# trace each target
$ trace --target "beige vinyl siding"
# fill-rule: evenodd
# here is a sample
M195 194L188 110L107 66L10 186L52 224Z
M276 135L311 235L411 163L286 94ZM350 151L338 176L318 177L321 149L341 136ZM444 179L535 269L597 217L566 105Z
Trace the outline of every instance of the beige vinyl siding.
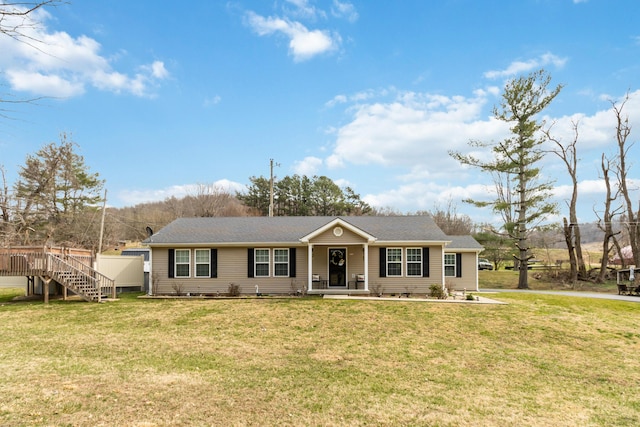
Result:
M441 246L429 246L429 277L406 277L406 247L417 247L417 245L403 246L395 244L389 244L381 247L401 247L403 250L403 277L380 277L379 273L380 269L379 254L380 246L369 246L369 269L370 273L369 282L369 289L372 291L379 291L388 294L396 294L408 292L416 294L425 294L429 292L429 287L433 284L442 284L442 265L443 251Z
M152 260L153 265L152 276L158 276L158 287L155 294L166 295L175 294L174 286L182 286L182 292L196 295L203 294L207 295L226 294L230 283L238 285L242 294L255 294L257 284L259 292L265 294L289 294L293 288L301 289L306 287L307 279L307 247L296 247L296 277L273 277L273 253L271 257L271 277L248 278L248 247L233 247L231 248L217 248L217 278L194 278L195 267L192 254L191 278L168 278L168 248L154 248ZM193 250L195 248L181 248Z
M462 268L462 277L446 277L445 283L453 284L455 290L461 290L465 289L469 291L473 290L477 290L477 279L478 275L477 268L477 254L474 252L461 252Z
M340 236L334 236L334 226L328 230L312 239L311 243L315 244L340 246L344 247L354 243L364 243L365 241L362 237L351 231L343 227L341 227L344 233Z

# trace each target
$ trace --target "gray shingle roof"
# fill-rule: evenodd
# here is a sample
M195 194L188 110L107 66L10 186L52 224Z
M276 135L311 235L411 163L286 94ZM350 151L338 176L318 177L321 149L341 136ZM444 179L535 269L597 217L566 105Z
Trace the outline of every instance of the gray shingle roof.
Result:
M298 243L301 238L328 224L337 218L373 236L379 241L446 241L450 240L429 216L362 216L340 217L223 217L201 218L180 218L167 225L144 242L151 245L184 244L281 243Z
M448 236L448 240L452 242L446 246L445 250L448 251L466 249L473 249L482 250L484 247L479 243L470 235L460 235L456 236Z

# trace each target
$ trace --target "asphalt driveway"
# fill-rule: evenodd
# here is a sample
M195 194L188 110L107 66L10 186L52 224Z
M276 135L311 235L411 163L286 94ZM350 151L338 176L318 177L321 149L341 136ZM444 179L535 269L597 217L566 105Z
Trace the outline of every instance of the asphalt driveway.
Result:
M575 297L594 298L614 300L633 302L640 303L640 296L633 296L621 295L606 293L572 291L556 291L532 290L510 289L486 289L480 289L480 293L508 292L531 293L555 295L559 295Z

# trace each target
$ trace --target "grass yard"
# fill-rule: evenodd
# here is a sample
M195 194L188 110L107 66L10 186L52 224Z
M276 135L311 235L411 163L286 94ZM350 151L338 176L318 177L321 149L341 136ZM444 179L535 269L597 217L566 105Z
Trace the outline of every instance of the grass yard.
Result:
M7 302L16 290L0 290L0 375L0 426L83 426L268 425L547 426L640 426L640 306L636 303L543 295L502 293L492 297L509 305L475 305L380 301L324 300L320 298L219 300L141 300L130 296L103 304L79 302Z
M580 281L573 285L570 283L564 283L553 276L553 272L549 272L530 270L528 273L529 277L528 282L529 288L535 290L570 290L596 292L617 293L617 288L615 280L608 281L604 283L596 283L585 281ZM494 271L484 270L478 272L480 289L516 289L518 284L519 271L507 270L500 270ZM565 270L563 274L567 274Z

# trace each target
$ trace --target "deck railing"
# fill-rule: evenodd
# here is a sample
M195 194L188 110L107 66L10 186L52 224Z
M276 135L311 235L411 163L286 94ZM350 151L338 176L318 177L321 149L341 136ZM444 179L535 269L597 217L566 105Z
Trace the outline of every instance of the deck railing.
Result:
M93 259L91 251L81 249L29 247L0 248L0 276L15 276L40 277L45 280L52 279L86 299L99 301L104 296L110 295L115 299L116 293L115 281L94 269L90 265Z
M48 254L47 263L49 268L48 271L51 277L59 283L88 300L100 301L102 297L110 295L115 298L115 281L102 274L72 257L68 257L64 260L56 255Z
M46 269L46 264L47 254L42 250L38 251L26 250L0 250L0 275L5 276L34 276L41 275Z

